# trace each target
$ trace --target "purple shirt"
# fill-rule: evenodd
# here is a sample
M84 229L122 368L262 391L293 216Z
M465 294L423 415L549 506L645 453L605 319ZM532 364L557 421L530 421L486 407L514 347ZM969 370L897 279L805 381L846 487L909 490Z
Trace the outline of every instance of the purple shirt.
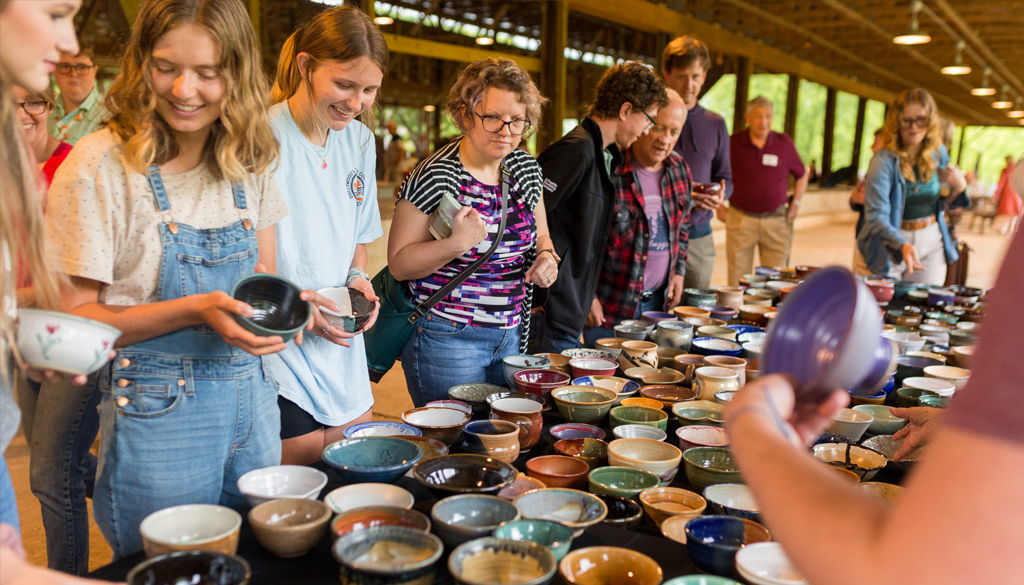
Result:
M688 111L687 118L674 149L683 157L690 169L694 183L717 183L724 179L726 183L726 199L730 196L733 190L728 128L722 116L705 109L699 103ZM713 211L694 209L691 215L690 239L701 237L711 234L710 222L713 215Z
M788 175L801 178L805 172L805 167L795 148L792 139L786 134L770 131L763 148L759 149L751 140L749 130L744 129L732 134L730 142L731 163L735 171L733 180L734 190L729 204L746 213L768 213L776 210L788 201Z
M646 261L644 272L643 291L657 290L666 283L671 258L668 221L664 211L661 190L661 181L664 174L664 167L654 171L635 165L636 174L643 197L643 204L650 231Z

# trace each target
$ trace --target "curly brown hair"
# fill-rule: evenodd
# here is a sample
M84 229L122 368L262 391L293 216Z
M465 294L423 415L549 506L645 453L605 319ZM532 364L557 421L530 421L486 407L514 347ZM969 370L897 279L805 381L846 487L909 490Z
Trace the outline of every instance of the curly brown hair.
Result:
M932 154L942 146L942 133L937 105L930 93L920 88L902 91L891 104L883 126L883 148L889 149L899 157L901 174L908 181L929 181L936 167L936 161ZM928 131L916 151L904 143L900 131L904 107L910 104L918 104L925 108L928 113ZM918 174L913 170L917 167Z
M504 58L488 58L473 62L462 71L450 90L446 110L456 125L465 133L473 126L473 115L487 88L496 88L515 93L526 110L526 119L532 124L524 139L539 129L542 109L549 101L539 90L527 71L521 67L514 61Z
M590 114L595 117L605 119L617 119L623 103L630 103L634 108L645 111L655 106L659 108L667 106L669 102L665 83L650 67L639 62L623 62L608 69L600 79L596 87L594 101L590 109Z

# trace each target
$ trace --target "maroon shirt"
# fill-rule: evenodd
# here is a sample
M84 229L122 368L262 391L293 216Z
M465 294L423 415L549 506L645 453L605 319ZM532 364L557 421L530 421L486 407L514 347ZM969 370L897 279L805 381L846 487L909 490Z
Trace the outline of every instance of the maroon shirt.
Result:
M803 177L805 170L803 163L796 150L791 138L785 134L771 131L763 148L759 149L752 143L748 129L744 129L733 134L730 139L730 150L733 180L733 193L729 200L730 205L744 212L757 214L773 212L788 201L788 177L791 173L796 178Z

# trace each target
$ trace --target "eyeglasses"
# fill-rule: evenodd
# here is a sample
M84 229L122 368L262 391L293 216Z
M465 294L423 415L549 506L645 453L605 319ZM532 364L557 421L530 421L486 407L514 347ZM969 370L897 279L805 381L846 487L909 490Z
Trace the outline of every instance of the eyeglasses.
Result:
M647 118L649 122L645 130L650 130L656 126L657 126L657 122L645 111L639 108L638 109L634 104L634 108L641 113Z
M30 116L42 115L46 110L48 105L46 101L28 101L26 102L19 102L18 105Z
M908 118L901 118L901 125L908 128L912 126L916 126L922 128L928 127L930 121L930 117L924 116L926 117Z
M69 75L73 72L78 75L84 75L97 66L96 65L76 64L73 65L68 63L58 63L56 66L56 71L63 75Z
M483 116L475 112L473 114L480 118L484 130L491 133L501 133L506 126L507 126L511 135L519 136L525 134L531 128L532 124L529 120L521 119L516 119L509 121L504 121L500 118L495 116Z

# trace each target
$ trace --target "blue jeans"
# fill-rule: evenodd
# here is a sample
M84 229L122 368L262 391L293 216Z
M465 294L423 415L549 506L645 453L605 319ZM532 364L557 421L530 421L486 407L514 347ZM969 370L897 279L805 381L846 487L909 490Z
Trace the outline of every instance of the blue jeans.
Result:
M665 311L665 287L655 291L652 297L645 301L640 301L633 319L639 319L643 312L654 311ZM596 341L603 338L614 337L615 333L614 329L601 326L596 327L584 327L583 336L585 346L593 348L596 347ZM618 324L624 319L613 318L613 327Z
M40 503L43 525L45 530L48 568L76 575L83 575L89 571L89 522L86 498L93 492L98 458L89 452L99 430L98 406L100 395L96 376L91 376L85 386L78 386L63 378L42 384L18 382L18 400L22 410L22 425L30 451L30 487Z
M419 319L401 355L402 364L410 395L416 408L432 401L448 399L447 389L457 384L486 382L497 385L507 385L504 374L503 357L519 354L520 327L506 329L472 326L447 319L432 313Z
M5 458L0 454L0 523L11 525L20 532L20 524L15 493Z
M542 311L532 315L530 336L528 352L532 354L543 353L560 353L564 350L581 347L578 335L574 336L569 333L554 329L548 326L546 313Z

